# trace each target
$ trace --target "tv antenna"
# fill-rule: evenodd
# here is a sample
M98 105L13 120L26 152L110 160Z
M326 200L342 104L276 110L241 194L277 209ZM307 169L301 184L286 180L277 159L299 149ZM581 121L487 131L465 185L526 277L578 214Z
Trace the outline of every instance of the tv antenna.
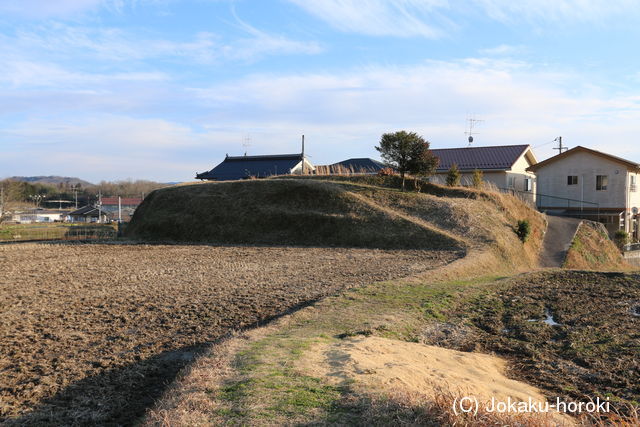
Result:
M248 149L251 145L251 138L249 134L246 134L243 139L242 146L244 151L244 155L247 156Z
M468 147L469 145L470 147L474 140L473 135L475 135L479 133L474 131L474 130L477 124L484 122L484 120L476 119L474 115L473 117L471 117L467 118L467 129L464 133L468 136Z

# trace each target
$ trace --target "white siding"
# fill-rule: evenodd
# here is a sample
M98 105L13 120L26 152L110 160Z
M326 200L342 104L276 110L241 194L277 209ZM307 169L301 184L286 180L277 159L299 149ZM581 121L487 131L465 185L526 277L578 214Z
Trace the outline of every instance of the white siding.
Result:
M539 195L547 195L565 198L599 203L601 208L618 208L622 211L625 207L627 170L624 165L590 153L578 152L555 161L537 170L538 191ZM564 200L555 200L547 197L539 197L539 204L543 207L567 207L568 202ZM604 175L608 177L608 183L607 190L601 191L596 190L596 175ZM568 179L569 175L578 177L578 185L568 185ZM579 207L579 204L572 203L571 207Z

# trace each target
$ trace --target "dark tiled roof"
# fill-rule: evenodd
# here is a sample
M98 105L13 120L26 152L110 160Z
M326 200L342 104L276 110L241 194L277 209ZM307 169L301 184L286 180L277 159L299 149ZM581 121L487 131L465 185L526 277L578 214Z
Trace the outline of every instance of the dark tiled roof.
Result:
M250 177L256 177L261 178L281 174L288 174L296 165L302 161L302 154L287 154L284 155L244 156L230 157L226 157L223 162L218 165L211 170L200 174L196 174L196 179L220 180L218 181L244 179Z
M87 205L69 213L68 215L73 216L93 216L97 217L98 215L98 210L95 206Z
M431 151L440 161L436 172L443 172L449 170L454 163L462 170L469 170L478 169L482 170L493 169L509 169L529 147L529 145L511 145L507 146L468 147L464 148L440 149L432 149Z
M382 162L369 158L352 158L330 165L330 167L342 167L350 170L354 172L376 172L386 167Z

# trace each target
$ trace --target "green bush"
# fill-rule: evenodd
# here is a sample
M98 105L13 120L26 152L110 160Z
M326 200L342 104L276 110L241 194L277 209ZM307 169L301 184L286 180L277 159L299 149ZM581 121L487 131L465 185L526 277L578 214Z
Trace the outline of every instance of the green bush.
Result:
M617 230L614 235L614 241L618 248L621 249L627 244L629 243L630 239L629 233L623 230Z
M516 234L523 243L527 241L531 232L531 228L530 224L528 220L519 220L517 224Z
M451 187L459 185L461 177L460 172L458 166L454 162L450 168L447 173L446 181L447 185Z

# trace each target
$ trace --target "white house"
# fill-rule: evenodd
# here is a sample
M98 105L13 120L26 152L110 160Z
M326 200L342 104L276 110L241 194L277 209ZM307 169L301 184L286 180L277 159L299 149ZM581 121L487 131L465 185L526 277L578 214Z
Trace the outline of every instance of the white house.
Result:
M493 146L440 149L431 149L432 153L439 158L439 164L434 176L430 178L431 182L439 184L445 184L448 171L455 162L462 174L461 182L464 186L472 183L472 176L475 169L483 171L483 180L492 184L501 189L507 189L531 194L533 200L536 191L535 174L526 170L529 167L536 164L537 160L529 145L508 145L506 146Z
M19 212L15 213L12 217L12 221L17 223L52 222L58 222L63 221L68 212L69 211L49 210L40 209L36 209L25 212Z
M619 229L624 229L638 239L638 210L640 206L640 193L637 188L640 171L640 165L634 162L584 147L578 146L572 149L531 166L526 170L536 173L538 186L537 204L540 210L550 211L603 222L611 234Z

